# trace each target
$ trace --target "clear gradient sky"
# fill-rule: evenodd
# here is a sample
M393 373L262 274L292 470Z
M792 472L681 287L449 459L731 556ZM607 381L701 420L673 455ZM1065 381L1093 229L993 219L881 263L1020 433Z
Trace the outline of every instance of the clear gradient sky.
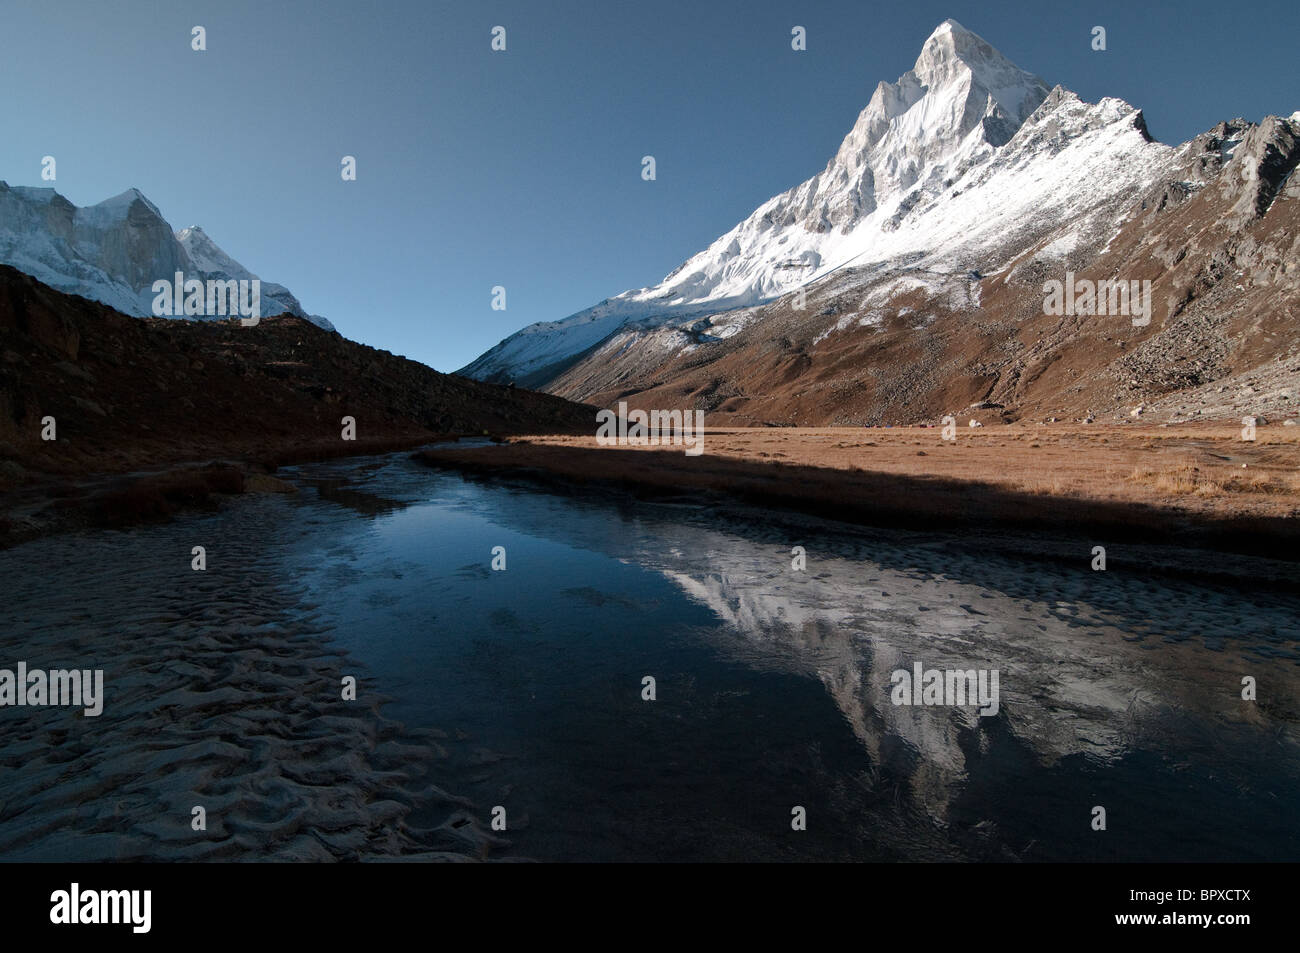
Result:
M56 188L77 205L92 204L134 186L147 194L176 229L198 224L231 255L267 280L280 282L349 337L453 371L528 322L559 319L627 289L653 284L764 201L822 170L880 80L893 81L912 65L926 36L948 16L984 37L1017 64L1092 101L1111 94L1144 108L1151 133L1164 142L1182 141L1224 119L1300 110L1300 72L1294 60L1300 13L1296 0L1221 2L869 2L706 0L474 2L470 0L210 0L5 0L0 16L0 83L5 99L0 178L14 185L39 185L42 156L58 159ZM507 27L508 52L490 51L490 29ZM341 181L340 158L357 156L358 181ZM807 27L808 51L791 51L790 29ZM507 287L507 311L490 310L492 286ZM207 28L207 52L189 48L194 24ZM1092 52L1090 30L1106 26L1108 51ZM656 156L658 180L642 181L640 159Z

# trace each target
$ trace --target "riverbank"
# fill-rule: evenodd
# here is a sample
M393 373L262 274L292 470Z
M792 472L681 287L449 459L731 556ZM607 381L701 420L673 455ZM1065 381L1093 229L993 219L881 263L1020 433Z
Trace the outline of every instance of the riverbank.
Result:
M261 460L219 459L166 465L127 473L103 472L71 477L49 474L30 476L24 483L0 496L0 550L46 536L89 529L117 529L165 521L185 511L218 509L224 501L247 493L294 493L297 489L274 475L278 467L340 458L397 452L444 441L457 441L458 435L417 434L344 443L326 441L267 452Z
M600 447L593 436L514 437L495 447L429 449L416 455L425 464L481 474L523 474L577 491L598 484L657 499L707 496L787 509L864 525L968 533L1054 534L1087 543L1083 558L1091 559L1091 546L1115 542L1137 542L1295 562L1300 556L1300 436L1290 428L1260 428L1254 443L1241 440L1239 430L1221 424L1178 428L1024 425L974 429L946 442L937 428L777 428L708 430L701 456L686 456L681 447Z

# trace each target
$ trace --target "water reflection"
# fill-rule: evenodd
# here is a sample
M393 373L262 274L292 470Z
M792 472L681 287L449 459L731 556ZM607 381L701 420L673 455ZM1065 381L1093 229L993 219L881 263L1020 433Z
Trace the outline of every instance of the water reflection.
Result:
M563 720L572 746L606 752L626 743L631 722L696 765L680 783L662 778L663 756L647 749L645 766L623 764L617 780L595 760L560 786L569 801L600 804L630 829L656 823L694 826L691 810L702 811L728 835L700 834L683 856L726 854L735 835L761 856L914 856L1082 858L1294 857L1298 830L1284 808L1298 788L1297 709L1300 686L1293 596L1163 577L1090 571L1089 560L1029 557L931 535L867 534L806 520L777 524L757 511L567 498L533 492L523 485L482 485L398 468L384 474L386 493L417 493L434 481L445 496L392 515L368 554L420 566L425 600L457 604L455 618L505 659L590 683L565 697L566 717L536 702L548 678L530 673L532 696L516 700L537 720L527 729L500 713L515 741L545 747L549 758L572 763L572 754L537 740ZM890 673L918 662L931 669L993 669L1000 673L1000 712L988 719L969 708L895 706L890 701ZM608 797L608 787L631 780L671 800L693 786L719 793L752 784L774 803L743 807L687 796L681 810L648 819ZM777 829L790 804L816 791L834 836L794 844ZM427 537L454 538L455 559L478 557L449 578ZM661 698L651 705L636 697L641 670L657 674ZM512 554L507 574L487 571L487 552L500 543ZM1092 807L1107 806L1108 833L1091 831ZM1261 683L1259 702L1241 700L1243 675ZM794 544L808 552L806 572L790 569ZM545 764L533 764L533 783L546 788ZM582 845L566 843L560 853L586 857ZM623 842L593 847L625 857ZM523 840L551 850L560 844L538 837ZM485 716L478 730L502 730Z
M39 541L0 554L10 657L61 664L71 658L104 663L110 708L96 725L29 711L6 732L0 784L1 856L46 859L93 847L93 856L245 856L274 841L273 856L380 854L408 838L425 849L486 849L455 811L485 822L496 804L508 808L510 852L543 858L613 860L1300 859L1300 827L1291 808L1300 785L1300 655L1294 624L1300 599L1289 590L1090 569L1088 554L1024 554L1013 544L860 530L714 504L647 505L615 496L567 497L517 483L469 482L396 456L287 468L298 495L240 499L225 512L137 530ZM890 703L890 672L921 662L926 668L998 670L999 713ZM339 721L334 685L343 670L361 674L365 704L379 702L417 738L374 743L364 718ZM219 791L227 830L195 846L182 807ZM209 573L189 572L189 547L208 544ZM414 775L436 785L432 802L400 778ZM1258 702L1241 701L1242 676L1258 680ZM1090 829L1095 805L1107 808L1107 831ZM495 546L506 548L507 571L489 569ZM806 572L791 570L793 546L807 550ZM807 831L791 830L793 807L807 810ZM336 733L325 769L314 754ZM656 679L656 700L641 697L646 676ZM394 802L415 811L393 820Z

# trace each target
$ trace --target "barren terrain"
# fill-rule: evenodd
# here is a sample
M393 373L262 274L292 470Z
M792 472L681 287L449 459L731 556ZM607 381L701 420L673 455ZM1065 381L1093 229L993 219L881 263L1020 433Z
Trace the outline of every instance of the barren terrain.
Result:
M501 447L435 449L419 455L428 463L470 470L530 470L575 483L606 482L664 494L716 493L865 523L953 528L979 524L1009 530L1038 530L1188 544L1287 558L1300 534L1300 428L1272 424L1258 428L1255 441L1242 440L1241 428L1209 423L1179 426L1018 424L960 429L953 441L942 440L940 428L769 428L708 430L702 456L688 457L682 447L600 447L593 436L515 437Z
M299 318L277 315L248 328L236 322L127 317L104 305L55 290L14 269L0 265L0 547L56 530L87 525L118 525L167 516L181 507L208 503L214 495L278 489L266 473L283 463L411 448L445 436L586 430L595 410L559 398L443 374L404 357L356 343ZM345 440L344 417L354 421L354 432Z

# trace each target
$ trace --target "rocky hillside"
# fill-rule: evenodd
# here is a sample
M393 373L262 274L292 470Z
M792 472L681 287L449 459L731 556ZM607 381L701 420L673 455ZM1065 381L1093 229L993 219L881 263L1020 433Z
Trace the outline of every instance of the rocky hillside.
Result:
M222 458L270 462L340 454L389 445L411 445L445 434L590 432L594 410L551 396L441 374L417 362L358 344L292 315L264 319L253 328L237 322L130 318L104 305L57 291L12 268L0 265L0 490L32 482L42 473L70 475L137 470L173 462ZM343 441L341 418L356 418L356 442ZM42 440L43 418L54 417L57 440Z

